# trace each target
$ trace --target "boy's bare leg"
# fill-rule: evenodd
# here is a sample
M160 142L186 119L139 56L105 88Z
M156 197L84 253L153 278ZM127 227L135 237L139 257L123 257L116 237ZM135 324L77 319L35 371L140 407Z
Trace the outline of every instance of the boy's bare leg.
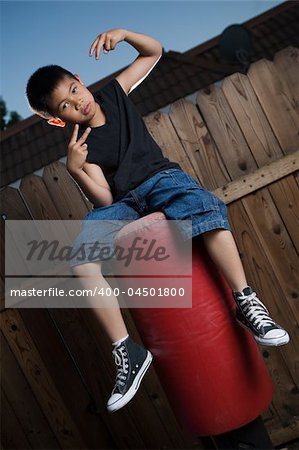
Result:
M287 344L289 341L289 335L281 326L274 322L265 306L258 298L256 294L248 284L235 242L231 232L227 230L217 229L202 235L209 254L213 260L222 272L234 293L234 297L237 304L237 311L236 313L238 321L250 331L258 342L263 345L275 346Z
M120 309L118 301L116 297L111 295L104 297L99 294L98 298L91 298L91 304L97 303L103 307L96 308L91 307L94 311L99 321L114 345L112 352L117 370L114 387L107 403L107 408L109 412L113 412L123 407L133 398L137 391L142 380L150 366L152 359L152 354L142 346L134 342L128 334ZM105 289L110 287L101 273L101 262L96 263L89 263L73 267L73 273L80 277L80 282L83 287L87 289L101 288Z
M221 229L217 229L203 234L204 242L209 254L212 259L222 272L232 290L241 292L248 284L247 283L243 267L234 238L230 231Z
M98 295L98 303L102 306L98 308L94 308L94 312L112 342L115 342L121 339L128 334L128 332L122 316L117 298L113 294L105 297L101 295ZM84 289L104 288L104 290L110 287L101 272L101 262L96 263L88 263L76 266L72 270L75 275L80 277L80 282ZM93 303L96 302L97 298L92 298ZM107 305L107 308L103 306Z

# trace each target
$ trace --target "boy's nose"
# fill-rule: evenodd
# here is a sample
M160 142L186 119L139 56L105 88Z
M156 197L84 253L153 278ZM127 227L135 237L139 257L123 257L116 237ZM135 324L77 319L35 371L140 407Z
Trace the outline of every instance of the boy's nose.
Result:
M83 99L79 100L76 102L76 110L79 110L81 107L83 103Z

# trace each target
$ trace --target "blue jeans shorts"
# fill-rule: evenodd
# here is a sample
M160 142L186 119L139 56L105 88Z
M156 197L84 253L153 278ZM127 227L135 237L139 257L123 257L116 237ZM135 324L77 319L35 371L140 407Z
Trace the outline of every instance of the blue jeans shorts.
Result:
M170 168L158 172L129 192L118 201L108 206L94 208L83 218L81 231L73 243L73 255L78 253L78 248L84 244L91 244L96 241L109 246L113 249L113 239L121 228L128 223L139 218L158 211L163 212L167 219L176 221L185 241L203 233L216 229L222 229L231 230L227 219L226 206L221 200L212 193L206 190L195 180L189 175L180 169ZM70 267L90 262L89 258L84 260L81 253L79 258L75 257L70 260ZM193 225L186 228L183 222L187 220ZM94 220L102 220L100 228Z

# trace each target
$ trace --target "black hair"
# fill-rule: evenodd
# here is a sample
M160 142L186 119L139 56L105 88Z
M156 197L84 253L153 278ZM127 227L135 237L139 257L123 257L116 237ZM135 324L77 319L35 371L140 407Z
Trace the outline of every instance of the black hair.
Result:
M31 76L28 81L26 89L26 95L30 106L35 112L40 113L45 116L48 114L52 115L50 104L50 99L53 92L61 80L62 80L66 77L75 78L73 74L67 70L57 65L50 65L39 68L35 71Z

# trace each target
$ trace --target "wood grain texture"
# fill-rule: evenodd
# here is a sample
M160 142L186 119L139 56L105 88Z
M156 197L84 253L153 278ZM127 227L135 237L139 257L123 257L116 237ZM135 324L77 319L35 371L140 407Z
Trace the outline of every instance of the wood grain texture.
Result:
M299 170L299 151L297 151L280 159L267 164L251 173L241 177L213 191L215 195L222 199L226 203L230 203L258 190L274 183L295 172Z
M145 123L149 131L162 150L164 155L171 160L179 163L183 169L187 172L191 174L193 173L193 168L188 157L183 150L183 147L177 135L175 130L172 125L168 115L157 112L152 114L151 114L145 118Z
M29 220L33 217L30 211L24 202L24 201L19 190L8 186L0 192L1 208L1 217L5 220Z
M247 76L237 73L224 80L222 88L224 94L237 120L244 137L259 168L260 167L283 156L283 153L266 117L258 101L255 93Z
M189 158L192 165L193 171L188 173L192 176L208 189L211 190L229 182L230 178L225 167L221 157L209 132L198 110L194 104L185 100L180 100L171 105L169 116L172 123L176 131L184 149Z
M1 265L3 270L1 272L2 287L1 298L1 310L5 309L5 267L14 267L15 261L20 261L22 258L18 248L18 241L12 236L11 244L9 251L5 252L5 235L7 239L7 231L5 234L5 221L10 220L32 220L32 215L29 209L25 203L21 193L16 189L11 187L7 187L0 192L1 218ZM23 260L22 268L25 275L30 274L26 261Z
M298 115L299 107L299 49L294 47L288 47L275 54L274 60L274 64L278 72L280 77L283 78L288 85L294 104L295 111L296 111Z
M22 449L30 449L32 448L26 437L25 433L22 428L22 425L14 413L13 409L7 396L4 390L1 387L1 406L0 410L1 422L1 438L2 444L4 449L11 450Z
M43 179L54 204L61 219L66 219L81 220L84 215L88 213L92 206L88 200L82 195L81 191L66 169L65 165L58 161L46 167L43 174ZM77 202L73 202L75 198Z
M286 296L288 302L283 306L288 309L290 325L293 329L294 319L297 323L299 316L299 304L294 301L294 296L299 295L299 273L298 256L277 210L267 189L264 189L255 193L255 195L249 196L242 200L247 210L248 215L250 219L250 226L254 228L265 252L269 260L270 266L275 273ZM279 311L284 314L284 307Z
M299 127L299 116L297 108L295 106L293 96L288 84L280 75L273 63L264 59L253 64L248 73L248 77L253 88L264 111L282 150L285 154L290 153L298 149L299 141L298 131Z
M210 132L214 139L220 154L225 164L227 170L232 180L238 177L253 171L257 166L239 126L236 118L231 109L222 89L216 86L211 86L207 88L200 90L197 97L197 104Z
M296 331L297 326L293 326L294 319L287 295L281 283L281 278L271 263L264 241L257 228L252 224L248 204L243 200L230 204L228 208L230 221L247 277L247 281L256 291L261 299L267 306L271 312L272 317L288 329L291 335L291 343L280 348L260 347L275 387L273 400L269 409L264 416L266 425L275 445L284 442L280 437L289 435L286 440L294 439L294 430L298 429L299 380L298 371L298 337ZM280 263L285 265L285 259ZM267 245L272 245L269 240Z
M25 199L26 203L32 214L35 219L39 218L41 220L56 220L60 219L57 209L50 196L48 192L45 184L42 178L36 175L32 174L23 178L20 185L20 192Z
M1 324L1 329L14 355L23 371L34 394L48 421L57 440L62 448L83 448L85 444L73 421L69 411L66 408L61 397L42 360L41 356L38 352L27 329L24 324L19 312L16 310L6 310L0 314Z
M291 175L274 183L269 186L269 191L286 228L291 239L295 249L299 254L299 203L298 186L293 175Z
M60 446L51 429L42 409L37 401L24 373L21 369L3 334L4 333L0 333L0 340L1 350L0 354L1 362L1 386L5 395L9 400L13 414L17 419L29 444L29 448L48 449L59 449ZM5 418L5 422L9 421L9 411L3 407L3 413ZM5 436L5 431L6 425L4 424L2 429ZM22 447L14 447L17 448L24 448Z

